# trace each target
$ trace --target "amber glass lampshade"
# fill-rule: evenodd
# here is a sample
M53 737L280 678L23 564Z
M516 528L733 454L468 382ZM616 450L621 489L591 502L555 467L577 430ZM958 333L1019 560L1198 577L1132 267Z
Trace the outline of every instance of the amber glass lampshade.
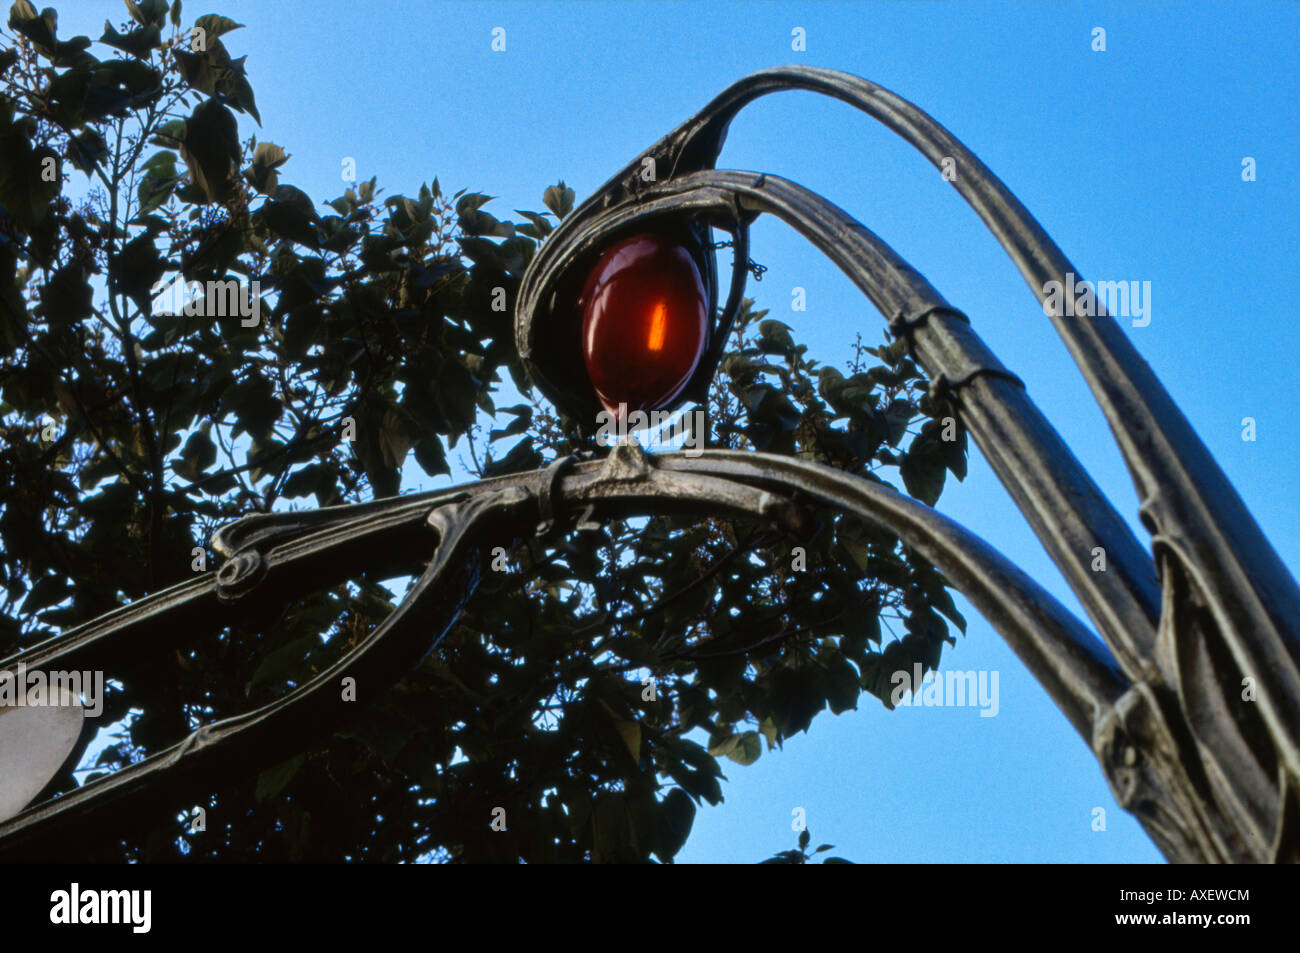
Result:
M661 234L643 233L621 240L604 251L589 272L576 306L581 318L582 354L589 377L600 403L613 414L656 410L668 406L690 382L707 348L709 332L709 298L699 270L688 247Z

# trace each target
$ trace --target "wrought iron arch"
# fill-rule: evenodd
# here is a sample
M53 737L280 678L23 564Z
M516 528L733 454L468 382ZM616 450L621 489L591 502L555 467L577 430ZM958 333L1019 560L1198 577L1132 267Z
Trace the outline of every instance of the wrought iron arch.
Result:
M309 512L250 516L221 530L212 546L224 558L220 569L165 590L1 662L0 669L86 667L123 642L138 650L165 645L179 622L212 626L247 608L331 584L364 566L416 572L420 579L392 616L334 666L272 705L204 727L164 752L0 823L0 857L75 851L76 831L119 805L170 804L178 796L207 791L225 771L272 764L347 718L335 687L343 676L389 686L432 650L475 588L484 546L572 519L590 505L598 517L672 511L758 515L795 534L807 528L797 497L811 498L891 530L935 564L1009 642L1095 753L1120 803L1134 813L1170 861L1300 861L1300 590L1213 459L1115 321L1106 315L1076 321L1048 303L1047 284L1076 271L1007 188L945 129L911 103L861 78L826 69L787 67L763 71L738 82L629 165L563 220L528 267L516 303L516 336L522 360L536 384L559 407L580 417L594 408L591 389L550 336L557 307L575 270L614 238L647 223L676 223L701 237L695 248L716 304L718 268L701 236L708 225L735 235L733 275L706 359L680 400L703 397L744 292L749 224L763 212L783 218L835 262L877 307L951 403L1084 606L1101 639L995 549L928 506L837 470L770 454L725 451L647 456L623 443L602 461L563 460L543 470L428 493ZM1111 425L1139 492L1154 555L1149 554L1028 397L1021 382L999 362L962 315L884 242L831 202L777 175L714 169L730 121L741 107L767 92L802 88L842 99L885 123L937 165L955 159L955 186L1002 244L1050 315ZM1108 553L1108 572L1091 573L1086 558L1098 544ZM639 177L645 156L668 173L649 184ZM1241 700L1241 679L1253 679L1255 701Z

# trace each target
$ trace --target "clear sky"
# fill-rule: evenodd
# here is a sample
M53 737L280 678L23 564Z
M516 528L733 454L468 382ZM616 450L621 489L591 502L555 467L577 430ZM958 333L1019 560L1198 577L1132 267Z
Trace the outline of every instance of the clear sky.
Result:
M185 20L218 11L248 26L224 39L234 56L245 55L264 126L241 115L241 132L281 144L292 156L283 178L323 201L341 194L345 158L392 195L432 180L500 197L485 209L508 219L513 209L540 209L542 189L563 177L581 199L734 80L763 67L799 63L840 69L874 80L920 105L957 134L1021 199L1087 279L1151 281L1151 324L1125 328L1209 447L1292 570L1300 565L1296 317L1299 135L1300 4L1283 2L1202 4L857 2L853 3L469 3L219 2L198 7L186 0ZM724 805L700 810L681 862L753 861L793 845L792 810L803 807L814 839L859 862L962 861L1149 862L1162 859L1137 823L1117 806L1090 751L992 628L960 602L972 624L943 667L999 673L999 714L983 719L976 708L886 710L869 697L844 716L818 715L811 730L745 768L725 760ZM926 161L873 121L842 104L803 92L759 100L734 122L718 167L777 172L828 196L891 244L971 319L1136 529L1137 499L1101 414L1024 281L977 218ZM752 231L752 256L769 270L749 294L795 328L819 360L840 365L858 331L876 343L883 320L836 268L780 222L761 220ZM1074 610L1078 605L987 465L975 451L967 481L949 483L939 507L1002 549ZM123 18L116 2L64 0L59 33L100 35L104 17ZM806 288L807 312L790 311L795 286ZM1242 440L1242 417L1256 418L1256 441ZM1242 181L1243 158L1255 158L1256 181ZM1095 27L1106 30L1106 51L1092 50ZM496 27L505 28L505 52L490 48ZM796 27L806 31L806 51L791 49ZM1106 811L1106 831L1092 830L1096 807Z

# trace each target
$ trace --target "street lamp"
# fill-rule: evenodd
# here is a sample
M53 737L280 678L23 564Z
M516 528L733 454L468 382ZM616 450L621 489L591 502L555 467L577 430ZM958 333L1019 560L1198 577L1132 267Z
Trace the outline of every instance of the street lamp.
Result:
M333 666L273 704L201 728L179 745L0 823L0 857L56 848L113 805L157 803L209 789L222 774L275 764L348 719L336 686L346 677L377 691L397 681L435 646L476 586L487 547L576 519L686 511L761 518L796 536L811 531L811 518L798 500L833 506L894 533L942 571L1013 647L1095 753L1120 804L1135 815L1171 862L1300 861L1300 590L1208 452L1113 318L1103 312L1084 318L1059 293L1078 273L1008 189L943 127L909 102L863 79L827 69L786 67L759 72L736 83L627 166L560 223L523 275L516 311L516 340L524 365L544 396L588 429L602 409L665 410L705 398L745 291L749 225L764 212L788 222L840 267L880 311L972 435L1085 608L1095 634L997 550L939 513L890 489L825 466L768 454L731 451L647 455L627 441L599 460L561 459L542 471L495 478L435 492L305 512L252 515L220 530L212 541L222 567L125 607L0 663L0 670L84 666L119 641L146 642L183 621L213 626L263 603L278 603L374 567L419 574L395 613ZM1061 335L1105 414L1134 478L1155 558L1147 552L1027 395L958 311L883 241L831 202L778 175L715 169L728 125L738 110L761 95L791 88L838 97L886 124L942 169L1011 256ZM735 259L724 305L710 232L730 232ZM649 367L632 367L629 381L611 383L604 364L638 349ZM1106 552L1106 571L1090 568L1096 547Z

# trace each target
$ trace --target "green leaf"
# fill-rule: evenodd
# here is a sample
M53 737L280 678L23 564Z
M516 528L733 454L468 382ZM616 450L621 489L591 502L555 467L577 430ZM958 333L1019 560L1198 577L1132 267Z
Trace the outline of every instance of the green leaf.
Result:
M836 657L829 667L827 677L828 701L832 712L837 715L851 709L856 709L859 692L859 672L837 651Z
M411 438L405 418L395 409L390 409L384 414L379 435L379 446L385 465L392 468L401 468L411 445Z
M592 842L593 860L598 863L614 862L623 858L628 848L631 832L630 818L625 797L621 794L602 794L595 799L592 815Z
M571 211L574 205L575 195L574 191L566 186L562 179L557 185L549 187L544 191L543 202L551 212L555 214L557 218L562 219Z
M152 50L161 45L161 29L156 23L140 27L125 34L118 33L111 23L106 20L104 33L99 41L141 59L146 59Z
M909 494L927 505L932 506L937 502L942 492L945 480L945 467L933 454L923 447L914 452L909 452L904 458L900 468L900 473Z
M244 27L244 25L224 16L213 14L207 14L196 19L194 27L204 30L207 38L215 38Z
M294 498L307 496L318 492L325 480L332 480L333 475L329 468L319 463L311 463L299 468L286 480L280 494L287 498Z
M641 733L641 727L638 721L620 718L608 703L601 699L600 703L609 716L624 744L627 748L634 763L640 763Z
M462 196L457 200L456 207L456 212L458 216L464 216L479 209L488 202L492 201L496 197L478 193L469 193Z
M417 462L427 475L434 476L441 474L450 475L450 471L441 441L436 435L428 435L414 444L414 455Z
M225 390L222 399L222 407L233 412L237 420L232 433L248 432L255 440L264 441L269 438L273 427L282 414L283 406L277 397L272 382L255 371ZM258 451L250 447L250 458L260 459Z
M789 737L796 733L807 730L816 714L825 707L825 694L824 675L818 665L805 665L798 669L782 668L777 671L771 682L772 716L783 736Z
M215 463L217 455L216 446L209 436L211 428L210 422L205 422L201 428L189 437L181 454L181 462L173 468L181 475L190 480L197 480L208 467Z
M537 451L532 437L526 437L518 442L503 458L489 460L484 467L484 476L489 477L533 470L538 468L542 462L542 457Z
M279 236L315 249L319 248L320 241L316 226L320 220L310 196L293 186L282 185L275 188L270 199L260 208L259 213L268 228Z
M74 166L88 176L92 174L94 169L108 157L109 149L102 135L95 128L86 128L68 140L66 154Z
M943 449L942 456L943 463L959 481L964 480L967 473L967 448L965 431L958 426L957 439L949 441L940 441L940 445Z
M166 265L156 247L153 234L147 230L123 246L119 253L109 261L109 287L115 292L128 295L144 313L149 313L152 289L166 271Z
M315 634L300 637L268 653L254 671L249 682L250 686L255 687L284 680L291 675L304 673L306 657L320 642Z
M198 106L186 124L185 136L180 148L180 153L189 170L192 182L201 190L209 202L225 201L232 189L232 181L240 155L237 123L231 111L216 100L208 100Z
M278 183L278 170L290 157L281 147L269 142L261 142L256 147L250 167L245 173L245 177L257 192L270 195L275 189ZM314 215L314 206L311 211Z
M676 855L685 843L692 828L696 810L695 804L685 791L679 788L673 788L668 793L662 803L662 824L659 848L656 852L660 859L666 861Z
M11 8L10 17L8 24L10 28L17 28L22 22L37 18L38 14L36 9L29 0L15 0Z
M276 766L268 769L260 773L256 783L254 795L256 801L262 802L278 795L295 777L305 760L305 754L299 754Z
M508 408L503 408L500 412L514 415L515 419L505 428L489 430L489 442L527 432L532 425L533 410L531 406L521 404Z
M810 841L810 831L806 828L800 832L798 840L799 850L806 850Z
M43 609L61 602L70 591L67 579L61 575L50 575L40 578L31 588L22 602L22 611L28 615L33 615Z
M182 179L175 166L176 153L165 150L156 153L142 167L146 172L138 188L138 199L140 203L139 216L147 215L165 203L170 197Z
M707 749L709 754L716 757L728 756L737 746L740 743L741 735L737 733L733 733L715 744L713 744Z
M640 759L641 735L641 727L638 721L617 720L615 724L620 736L627 747L634 763L639 763Z
M60 268L41 289L41 313L51 325L61 325L74 324L93 314L92 288L80 264L73 263Z
M247 113L260 125L260 115L256 107L254 94L245 72L244 61L247 57L243 57L233 61L230 70L217 85L217 92L227 97L236 108Z
M759 323L760 348L766 351L783 354L792 354L795 350L795 344L790 332L790 327L782 322L770 319Z
M145 63L136 60L112 59L97 64L92 71L92 77L95 82L108 86L121 86L134 95L138 95L161 90L162 77L160 73Z
M151 139L153 144L169 149L178 148L184 139L186 124L184 119L176 119L167 122L158 127L157 131Z
M535 212L515 209L515 212L529 220L536 229L538 233L538 237L543 237L548 234L553 230L553 225L546 219L545 215Z
M54 199L60 192L61 182L57 174L51 182L45 173L52 164L57 170L57 155L43 146L33 146L30 140L29 126L22 122L10 122L11 112L0 99L0 165L0 203L23 231L31 234L48 216Z
M192 52L176 47L173 52L183 79L192 88L203 93L225 97L235 108L248 113L260 124L260 117L255 105L253 93L246 76L245 57L232 59L221 40L214 38L207 41L205 50Z
M161 26L164 22L168 11L168 5L166 0L126 0L126 5L132 17L137 23Z
M903 437L912 418L915 414L915 408L909 401L901 399L893 399L885 412L885 421L888 433L888 441L891 446L896 446Z
M11 9L8 24L9 28L28 38L39 53L48 58L53 57L56 45L57 13L51 8L47 8L39 14L29 0L16 0Z
M762 752L762 745L758 731L748 731L737 737L739 742L730 749L726 754L729 759L741 765L749 765L758 760Z
M956 607L952 594L946 587L941 584L933 587L927 587L925 592L934 609L945 616L954 623L961 632L966 633L967 622L965 618Z

